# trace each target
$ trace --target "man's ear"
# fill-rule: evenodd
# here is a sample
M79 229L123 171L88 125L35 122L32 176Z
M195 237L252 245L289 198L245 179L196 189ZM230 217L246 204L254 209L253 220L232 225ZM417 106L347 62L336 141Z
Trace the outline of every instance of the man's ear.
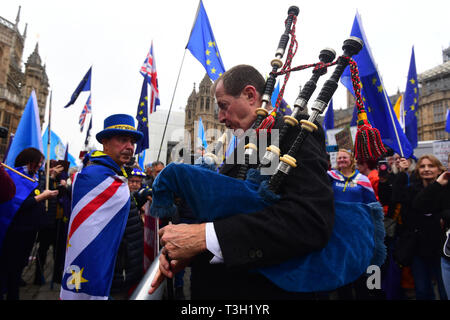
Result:
M259 94L258 96L258 94L255 87L251 85L246 85L242 91L242 95L252 104L257 102Z

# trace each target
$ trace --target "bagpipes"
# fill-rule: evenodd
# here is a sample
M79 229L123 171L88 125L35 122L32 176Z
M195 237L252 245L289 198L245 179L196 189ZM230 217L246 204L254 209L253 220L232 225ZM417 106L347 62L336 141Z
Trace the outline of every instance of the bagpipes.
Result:
M334 52L328 49L322 50L319 56L320 62L290 69L290 62L294 53L292 42L296 43L294 32L298 8L290 7L285 24L286 30L281 39L275 58L271 63L273 70L266 83L262 108L257 109L257 120L253 128L257 132L250 135L245 151L245 163L240 166L238 179L232 178L198 166L174 163L170 164L158 175L153 185L153 200L150 214L160 217L168 217L175 214L174 195L185 200L196 216L198 222L207 222L234 215L253 213L272 205L280 199L280 190L284 180L296 167L303 144L310 134L317 130L317 118L327 106L338 86L338 81L349 63L352 67L352 76L355 92L360 91L356 64L351 58L363 48L362 40L354 37L345 40L343 46L343 55L333 62ZM255 269L282 289L295 292L311 292L332 290L354 281L364 273L370 264L381 265L385 258L383 216L380 204L347 203L335 201L335 218L333 231L330 240L324 248L274 266ZM259 131L265 129L270 131L279 115L277 111L281 97L278 97L274 111L269 116L265 107L272 93L276 76L307 68L314 67L313 75L301 91L295 103L292 115L284 118L285 122L280 131L279 146L271 145L266 154L256 168L249 168L252 157L257 157L256 140ZM364 107L361 99L360 110L363 130L358 125L358 136L364 138L366 143L365 148L354 152L360 157L377 157L377 152L382 153L383 149L378 131L372 127L364 118ZM287 153L282 156L274 174L270 176L261 175L260 171L279 157L281 144L288 131L299 124L302 128ZM306 120L307 110L306 106L315 89L319 77L326 73L327 68L336 64L334 72L324 85L312 106L312 113ZM280 59L283 55L287 44L286 36L291 34L291 44L289 48L287 63L280 72L276 72L282 65ZM286 79L279 94L283 95Z

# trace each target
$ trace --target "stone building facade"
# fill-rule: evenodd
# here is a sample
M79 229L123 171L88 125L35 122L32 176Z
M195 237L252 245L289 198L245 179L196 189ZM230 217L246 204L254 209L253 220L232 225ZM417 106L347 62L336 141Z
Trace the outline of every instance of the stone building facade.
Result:
M35 90L38 103L41 124L43 123L46 103L49 92L49 83L45 68L39 55L37 43L33 52L24 64L26 69L22 71L24 45L26 38L27 24L22 34L19 30L20 12L20 7L14 24L1 16L0 19L0 126L7 128L9 134L14 134L17 128L25 106L33 89ZM8 144L9 138L0 138L0 157L2 160Z
M440 140L449 139L450 135L445 131L446 117L447 110L450 108L450 47L443 51L444 63L437 66L418 75L419 87L419 100L418 123L418 138L420 141L427 140Z
M211 92L211 88L213 84L206 72L204 77L200 83L198 92L196 91L195 84L192 92L188 99L185 111L185 130L189 132L190 142L186 141L184 143L190 143L191 148L195 153L195 148L199 147L197 142L194 146L194 143L197 137L198 123L201 116L204 129L206 133L206 138L208 146L213 145L216 140L226 131L226 126L218 121L218 107L215 101L214 95ZM208 132L209 129L215 129L216 135L211 130Z

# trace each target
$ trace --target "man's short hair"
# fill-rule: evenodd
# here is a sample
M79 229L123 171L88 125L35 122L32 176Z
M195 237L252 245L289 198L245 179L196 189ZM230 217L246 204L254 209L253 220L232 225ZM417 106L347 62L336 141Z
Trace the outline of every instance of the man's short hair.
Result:
M153 168L159 165L165 166L163 165L165 164L161 161L154 161L152 164L152 166Z
M249 65L238 65L228 70L224 73L216 80L211 88L212 93L214 94L217 85L219 81L223 82L224 89L226 94L236 97L240 95L245 86L250 85L254 86L259 94L262 96L264 92L265 86L265 81L263 76L253 67Z

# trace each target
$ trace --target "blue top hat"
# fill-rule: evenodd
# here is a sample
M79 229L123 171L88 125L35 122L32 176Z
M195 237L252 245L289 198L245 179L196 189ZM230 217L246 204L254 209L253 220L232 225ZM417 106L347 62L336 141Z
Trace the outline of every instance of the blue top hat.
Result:
M135 138L136 142L143 138L143 134L134 127L134 118L127 114L115 114L108 117L104 120L104 129L96 134L97 141L101 143L104 138L109 138L113 136L120 135L129 135Z

